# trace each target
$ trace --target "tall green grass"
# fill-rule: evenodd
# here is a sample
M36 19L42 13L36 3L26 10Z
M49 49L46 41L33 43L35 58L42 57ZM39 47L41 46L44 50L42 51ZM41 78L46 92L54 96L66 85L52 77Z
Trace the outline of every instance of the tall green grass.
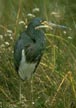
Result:
M2 5L1 8L2 13L1 11L0 32L0 106L2 106L8 108L59 108L72 108L76 107L76 59L75 32L75 15L73 10L74 8L75 11L75 7L73 8L73 2L70 10L71 2L66 1L68 2L61 1L63 2L49 0L45 1L38 0L34 1L29 0L23 1L25 0L19 0L15 1L15 0L12 1L8 0L7 2L5 0L1 1L0 1ZM36 72L33 76L29 81L22 82L21 95L21 103L19 100L19 91L20 79L17 74L14 68L13 53L13 49L15 42L19 35L23 30L25 30L26 26L32 18L34 14L37 17L45 17L46 19L55 23L61 24L71 28L71 30L67 29L55 28L54 27L52 31L47 29L45 33L46 37L46 49L39 65ZM33 9L36 10L35 8L39 8L40 11L33 11ZM19 22L23 21L23 23ZM31 13L31 15L28 14Z

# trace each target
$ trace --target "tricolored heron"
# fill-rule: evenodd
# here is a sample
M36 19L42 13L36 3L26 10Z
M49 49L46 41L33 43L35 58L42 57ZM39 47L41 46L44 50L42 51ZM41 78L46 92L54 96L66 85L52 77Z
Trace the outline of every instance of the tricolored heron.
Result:
M29 79L34 72L35 72L38 65L40 61L44 51L45 47L45 35L42 29L39 28L47 27L48 25L48 23L44 20L41 18L34 18L28 25L27 29L23 32L22 32L20 36L16 42L14 49L14 60L15 68L19 75L22 80ZM47 26L44 26L45 25Z
M19 38L18 39L15 44L14 51L14 60L15 68L18 74L22 80L25 80L31 78L32 74L36 71L37 67L39 64L44 51L46 45L45 44L45 35L42 29L40 29L46 27L51 28L51 26L55 27L64 28L64 29L68 27L65 26L57 25L53 23L49 23L48 25L48 22L47 22L41 18L34 18L28 25L27 29L23 32L21 33Z
M32 74L36 71L36 69L39 64L45 48L45 35L42 29L40 28L49 27L48 23L44 20L41 18L34 18L28 25L27 29L23 32L21 33L19 38L18 39L15 44L14 51L14 60L15 68L18 74L22 80L25 80L31 78Z
M18 39L15 44L14 51L14 59L15 63L14 61L16 71L17 71L21 79L23 80L31 78L31 75L35 72L38 65L40 61L44 51L45 47L45 35L42 29L40 28L45 28L47 27L51 29L53 28L51 27L55 27L67 29L68 27L62 25L58 25L50 22L49 23L41 18L34 18L28 25L27 29L23 32L21 33L19 38Z

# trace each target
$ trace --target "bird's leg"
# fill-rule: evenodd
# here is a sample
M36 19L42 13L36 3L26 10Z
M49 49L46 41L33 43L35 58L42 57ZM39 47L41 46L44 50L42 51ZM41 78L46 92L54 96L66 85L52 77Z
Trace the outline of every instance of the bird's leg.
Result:
M33 99L33 79L32 81L33 77L32 77L30 82L31 88L31 104L33 105L34 104Z
M20 79L19 90L19 100L21 104L21 95L22 97L21 91L22 83Z

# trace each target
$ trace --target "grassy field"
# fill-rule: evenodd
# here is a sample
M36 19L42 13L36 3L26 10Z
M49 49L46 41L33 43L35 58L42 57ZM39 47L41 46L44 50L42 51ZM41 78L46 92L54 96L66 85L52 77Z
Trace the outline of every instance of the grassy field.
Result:
M0 0L0 108L76 108L76 39L75 34L76 30L76 8L75 4L76 2L71 0L61 0L63 1L57 0L58 1L52 0L16 0L18 1L12 0L8 0L7 2L4 0ZM28 23L33 17L42 17L51 22L62 25L62 26L66 26L68 28L63 28L55 27L51 30L47 29L45 30L46 40L46 49L44 53L44 55L35 74L32 76L31 80L22 82L18 76L14 68L13 59L13 49L15 42L19 35L26 27ZM20 81L22 83L21 92L20 94ZM21 100L19 100L20 95L21 95Z

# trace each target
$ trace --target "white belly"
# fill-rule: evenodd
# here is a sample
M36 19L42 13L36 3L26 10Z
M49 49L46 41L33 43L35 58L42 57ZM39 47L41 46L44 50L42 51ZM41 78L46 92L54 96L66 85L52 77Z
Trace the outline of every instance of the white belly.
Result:
M24 80L27 79L31 78L31 76L35 68L36 64L37 63L31 63L33 64L27 63L26 64L26 59L25 54L23 49L22 51L22 58L20 64L18 73L19 73L20 78Z

